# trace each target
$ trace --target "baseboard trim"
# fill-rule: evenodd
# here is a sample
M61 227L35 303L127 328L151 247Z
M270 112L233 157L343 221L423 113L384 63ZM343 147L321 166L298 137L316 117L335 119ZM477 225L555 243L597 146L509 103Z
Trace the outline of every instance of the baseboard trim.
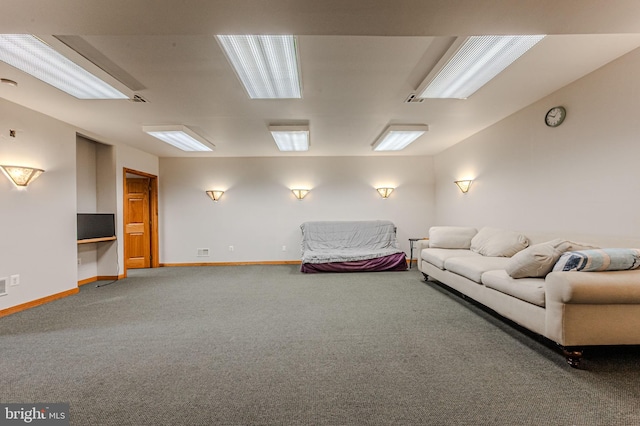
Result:
M127 277L124 276L126 275L121 275L117 276L97 276L88 278L78 281L78 287L98 281L119 280Z
M187 263L161 263L160 266L163 267L178 267L201 266L233 266L256 265L297 265L301 264L301 260L291 260L289 261L255 261L233 262L209 262Z
M95 282L99 279L96 277L92 277L90 278L89 278L81 280L78 281L78 287Z
M79 288L72 288L72 289L59 293L54 294L43 298L38 299L25 303L12 307L6 309L0 310L0 318L9 315L32 308L75 294L79 292Z

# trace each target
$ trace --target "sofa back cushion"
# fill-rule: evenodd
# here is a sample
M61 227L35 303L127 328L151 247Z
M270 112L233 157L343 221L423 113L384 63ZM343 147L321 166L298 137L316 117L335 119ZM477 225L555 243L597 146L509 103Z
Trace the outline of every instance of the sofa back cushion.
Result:
M471 240L477 233L477 229L470 227L448 226L435 226L430 228L429 233L429 247L433 248L454 249L469 249L471 245Z
M529 239L524 235L514 231L487 227L484 227L472 238L471 243L470 250L486 256L497 257L510 257L529 246Z

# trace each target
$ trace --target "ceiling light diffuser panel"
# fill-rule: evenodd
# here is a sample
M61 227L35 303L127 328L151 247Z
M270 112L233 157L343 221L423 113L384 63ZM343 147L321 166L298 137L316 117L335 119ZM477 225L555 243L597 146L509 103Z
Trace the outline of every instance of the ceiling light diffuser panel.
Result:
M420 137L429 129L427 125L389 125L379 138L372 145L374 151L399 151L403 149Z
M156 138L184 151L192 152L197 151L212 151L214 147L213 144L187 127L182 125L169 125L165 126L143 126L143 131Z
M301 83L295 35L216 35L217 39L228 59L245 88L250 98L255 99L289 99L302 97Z
M546 36L542 35L508 36L493 36L474 36L466 38L462 43L456 43L452 49L455 53L450 57L442 67L436 67L424 81L428 83L418 96L422 98L447 98L466 99L501 72Z
M269 126L269 130L277 146L280 151L308 151L309 147L310 132L308 126Z
M27 34L0 34L0 60L26 73L79 99L128 99L128 96L83 68L54 49L38 37Z

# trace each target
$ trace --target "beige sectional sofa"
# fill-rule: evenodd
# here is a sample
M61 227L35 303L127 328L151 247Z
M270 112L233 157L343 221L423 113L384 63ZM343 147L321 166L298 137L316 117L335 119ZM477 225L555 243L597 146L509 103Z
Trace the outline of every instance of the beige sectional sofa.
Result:
M622 248L640 247L640 240L613 238L575 236L569 239L558 235L537 233L525 234L518 232L493 228L443 227L432 227L429 232L429 239L420 241L418 247L418 267L425 277L445 285L487 307L506 318L558 344L563 351L569 364L575 368L579 365L585 347L601 345L640 345L640 269L633 269L640 266L640 250L627 250Z

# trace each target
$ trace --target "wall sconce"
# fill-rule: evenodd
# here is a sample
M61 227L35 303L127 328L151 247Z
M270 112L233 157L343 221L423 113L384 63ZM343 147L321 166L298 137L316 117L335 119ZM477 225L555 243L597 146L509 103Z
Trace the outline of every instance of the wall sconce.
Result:
M459 180L453 182L458 186L462 193L467 193L473 181L474 180Z
M388 187L385 187L381 188L376 188L377 191L383 199L387 199L394 190L394 188Z
M291 190L294 195L298 200L302 200L310 191L311 190L305 189L291 189Z
M215 202L217 202L221 197L224 193L224 191L220 190L209 190L205 192L207 193L207 195Z
M22 187L26 187L45 171L41 169L27 167L2 165L0 167L8 178L17 186Z

